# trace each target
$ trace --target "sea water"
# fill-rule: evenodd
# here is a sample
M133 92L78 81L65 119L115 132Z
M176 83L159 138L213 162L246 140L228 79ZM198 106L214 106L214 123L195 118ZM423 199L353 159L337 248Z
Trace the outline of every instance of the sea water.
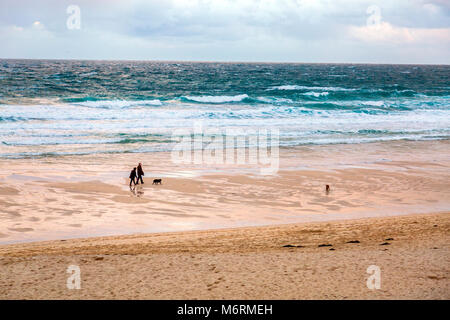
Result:
M256 130L275 128L279 131L279 144L286 147L309 144L354 144L398 140L425 140L450 139L450 65L394 65L326 64L235 63L181 62L35 60L0 60L0 158L14 158L56 156L82 154L171 151L177 141L176 129L191 129L195 123L201 123L203 128L228 129L251 129Z

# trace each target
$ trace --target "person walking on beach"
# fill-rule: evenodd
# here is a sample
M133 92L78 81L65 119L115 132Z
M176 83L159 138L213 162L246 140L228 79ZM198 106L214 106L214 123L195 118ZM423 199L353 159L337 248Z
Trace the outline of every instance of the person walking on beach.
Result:
M134 167L130 174L129 179L130 177L130 184L129 184L131 188L132 181L133 182L135 186L136 184L136 180L135 182L136 174L136 167Z
M144 177L144 172L142 168L142 164L140 163L139 162L137 169L137 184L139 184L139 179L143 185L144 183L142 177L143 175Z

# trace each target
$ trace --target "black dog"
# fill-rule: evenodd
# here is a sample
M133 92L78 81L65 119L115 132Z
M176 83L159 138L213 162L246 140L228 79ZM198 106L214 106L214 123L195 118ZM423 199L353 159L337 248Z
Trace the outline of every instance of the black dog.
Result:
M162 184L162 179L154 179L152 184Z

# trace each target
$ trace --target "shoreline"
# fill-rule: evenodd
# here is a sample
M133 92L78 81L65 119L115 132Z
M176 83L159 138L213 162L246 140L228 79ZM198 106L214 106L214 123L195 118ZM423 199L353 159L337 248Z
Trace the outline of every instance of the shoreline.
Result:
M450 257L450 213L436 213L350 220L227 229L132 235L14 244L0 246L0 298L5 299L367 299L450 299L449 261ZM67 268L70 264L80 266L82 278L81 290L66 289ZM367 274L366 269L371 265L380 266L382 278L381 290L371 290L366 287Z

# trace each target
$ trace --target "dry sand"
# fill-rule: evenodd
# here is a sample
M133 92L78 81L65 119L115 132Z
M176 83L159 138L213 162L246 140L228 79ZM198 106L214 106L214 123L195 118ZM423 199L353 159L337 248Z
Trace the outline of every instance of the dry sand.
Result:
M450 213L433 214L300 224L201 231L110 237L5 245L0 247L0 298L5 299L450 299L450 263ZM66 271L69 265L78 265L81 271L81 289L67 290L66 283L68 275ZM368 277L367 268L371 265L377 265L381 271L381 289L368 289L366 283ZM322 244L330 244L333 246L317 247ZM347 243L356 240L360 243ZM296 247L283 247L289 244Z

